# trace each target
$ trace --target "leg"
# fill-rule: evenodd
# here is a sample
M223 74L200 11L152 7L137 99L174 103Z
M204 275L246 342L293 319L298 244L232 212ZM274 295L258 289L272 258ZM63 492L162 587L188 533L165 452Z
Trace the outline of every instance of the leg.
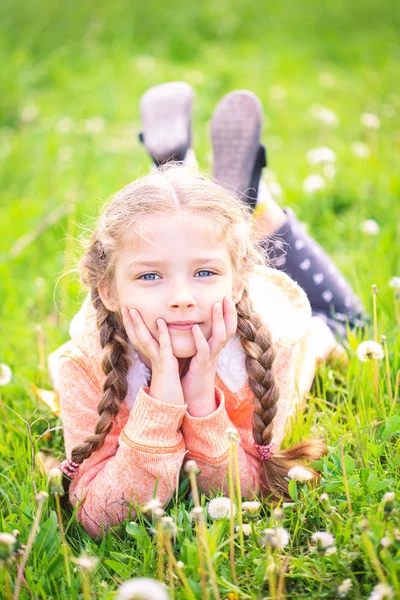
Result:
M228 94L220 101L215 110L211 123L212 142L215 156L214 177L228 190L235 193L249 205L256 216L255 227L269 263L291 276L307 292L314 315L320 317L334 334L346 339L346 321L352 327L363 326L362 309L361 303L329 257L311 237L306 234L292 211L288 209L284 211L277 205L269 194L265 184L260 183L262 169L264 165L260 159L260 139L262 111L258 98L250 92L239 91ZM251 185L257 181L257 189L255 194Z

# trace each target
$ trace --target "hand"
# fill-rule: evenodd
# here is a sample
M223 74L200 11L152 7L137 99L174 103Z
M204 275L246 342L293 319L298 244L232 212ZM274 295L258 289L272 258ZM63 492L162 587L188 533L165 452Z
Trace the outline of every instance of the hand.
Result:
M157 320L157 324L159 333L159 342L156 341L145 324L139 312L133 308L130 312L124 306L121 310L124 326L128 336L135 349L138 350L151 361L152 373L150 391L150 395L156 399L175 404L184 404L184 397L180 380L179 371L179 364L177 358L173 355L171 340L166 322L161 318Z
M223 303L214 304L212 311L213 325L211 338L207 341L198 325L192 326L192 332L197 350L196 354L191 358L189 369L181 380L182 388L185 400L189 408L201 407L207 411L206 403L211 410L213 402L214 409L207 412L211 413L216 408L214 395L215 385L215 376L219 353L229 340L237 331L237 313L235 305L229 298L225 297Z

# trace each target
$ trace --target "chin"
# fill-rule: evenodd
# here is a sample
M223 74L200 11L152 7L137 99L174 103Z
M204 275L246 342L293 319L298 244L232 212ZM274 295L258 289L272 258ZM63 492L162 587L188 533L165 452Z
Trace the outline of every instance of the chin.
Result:
M185 348L183 344L172 344L172 348L174 356L177 358L189 358L194 356L197 352L196 348L194 344L186 345L186 347Z

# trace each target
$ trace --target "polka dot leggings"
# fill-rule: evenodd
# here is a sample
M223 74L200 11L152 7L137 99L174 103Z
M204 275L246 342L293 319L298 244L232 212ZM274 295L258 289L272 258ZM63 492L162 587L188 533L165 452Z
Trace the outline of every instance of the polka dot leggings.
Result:
M272 236L261 242L267 257L274 267L284 272L300 285L306 293L310 302L313 315L318 316L324 320L335 335L343 342L346 338L346 323L351 329L365 327L368 321L360 300L354 293L349 284L325 252L306 232L290 209L285 209L287 220Z

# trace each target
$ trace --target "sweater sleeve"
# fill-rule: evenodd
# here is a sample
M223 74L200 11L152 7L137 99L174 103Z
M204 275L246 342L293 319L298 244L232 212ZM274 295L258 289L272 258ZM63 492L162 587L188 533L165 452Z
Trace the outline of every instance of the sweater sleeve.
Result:
M142 504L153 497L155 488L158 499L164 504L170 500L176 488L185 452L185 443L180 429L187 405L175 405L158 400L149 395L149 388L144 386L139 389L133 408L124 422L117 415L111 430L106 437L103 446L83 462L70 486L69 499L74 506L78 505L77 518L91 537L97 538L109 527L119 524L127 518L132 503ZM60 359L59 374L59 390L66 454L70 458L72 449L93 435L99 417L97 409L102 392L79 364L69 357Z
M187 412L184 418L182 429L188 453L186 458L196 460L201 471L196 478L202 491L208 495L211 490L228 494L228 485L227 476L229 465L229 447L230 443L226 432L226 428L234 428L238 430L240 442L237 449L242 495L251 499L260 488L260 462L258 458L249 452L249 444L248 427L235 427L228 415L225 405L225 400L223 392L219 387L215 385L217 408L213 413L204 417L194 417ZM234 471L234 478L236 482L236 475Z

